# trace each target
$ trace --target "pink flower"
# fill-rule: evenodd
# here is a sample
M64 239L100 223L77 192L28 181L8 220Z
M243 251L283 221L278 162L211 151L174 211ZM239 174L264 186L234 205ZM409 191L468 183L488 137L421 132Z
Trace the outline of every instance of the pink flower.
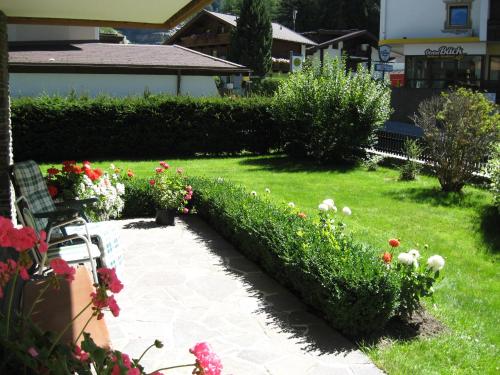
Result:
M38 352L34 347L31 347L27 350L30 355L35 358L38 357L39 353Z
M182 211L183 213L184 214L188 214L189 213L189 209L185 207L185 209L184 207Z
M164 375L164 374L158 371L156 371L150 374L151 375Z
M123 288L124 287L120 280L117 278L115 268L101 268L97 270L97 271L99 275L104 286L112 292L115 293L119 293Z
M159 165L165 169L169 169L170 168L169 164L164 161L162 161L158 164L161 164Z
M62 259L58 258L57 258L50 261L50 266L53 270L55 275L64 277L68 282L70 282L74 280L74 276L76 271L74 267L69 266L67 262Z
M19 270L19 274L22 280L28 281L30 278L29 274L28 273L26 268L24 267L20 267Z
M164 169L160 167L156 168L155 170L157 174L162 173Z
M10 243L9 234L12 229L14 229L13 224L11 220L0 216L0 246L5 247L10 247Z
M38 248L39 252L42 253L46 253L48 248L48 244L46 242L46 238L47 236L45 231L43 230L41 230L39 235Z
M152 180L149 180L149 184L152 186L154 186L156 182L154 179L150 179Z
M185 190L188 192L192 192L192 190L193 190L191 185L189 185L185 187Z
M212 352L212 349L210 345L204 342L198 343L189 351L196 357L196 366L201 370L203 375L220 375L223 367L221 363L220 359L216 354Z
M76 345L74 350L74 354L77 359L83 362L84 362L88 361L89 357L89 354L81 349L78 345Z
M9 226L9 224L4 220L0 225L2 228L0 230L0 246L7 247L11 247L20 252L22 252L32 248L38 241L35 230L29 227L23 227L19 229L13 227L11 222Z
M120 309L114 297L115 296L109 296L107 300L108 305L109 309L115 318L119 316Z
M184 200L187 200L188 201L192 199L192 195L190 194L188 194L184 196Z

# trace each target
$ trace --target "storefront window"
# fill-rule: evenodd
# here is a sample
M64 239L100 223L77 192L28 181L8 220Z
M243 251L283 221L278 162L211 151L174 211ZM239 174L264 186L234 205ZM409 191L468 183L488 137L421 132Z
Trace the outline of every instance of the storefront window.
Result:
M490 59L489 79L489 80L496 81L500 81L500 56L492 56Z
M470 86L479 86L481 81L482 69L482 56L464 56L458 59L446 57L440 58L430 58L426 56L406 56L406 70L407 86L414 88L446 88L453 85Z

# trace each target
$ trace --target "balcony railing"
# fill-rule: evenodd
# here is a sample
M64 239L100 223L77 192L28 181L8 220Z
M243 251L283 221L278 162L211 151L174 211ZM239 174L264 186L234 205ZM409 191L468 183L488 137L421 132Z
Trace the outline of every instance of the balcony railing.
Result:
M218 34L208 33L203 34L194 34L190 36L181 38L181 42L183 46L188 47L214 46L219 45L226 45L230 44L230 33L222 33Z

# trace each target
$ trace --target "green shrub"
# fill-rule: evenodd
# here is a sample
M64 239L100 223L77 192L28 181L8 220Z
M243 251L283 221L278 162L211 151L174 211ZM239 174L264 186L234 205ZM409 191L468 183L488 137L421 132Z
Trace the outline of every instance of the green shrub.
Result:
M379 166L379 162L380 163L383 161L384 157L380 155L373 154L369 154L363 159L362 163L363 167L365 167L367 171L374 171L378 170Z
M260 80L254 80L252 90L253 94L262 96L271 97L276 93L278 89L280 84L284 79L282 78L275 78L270 77Z
M404 144L404 150L407 158L405 162L400 166L400 180L407 181L415 180L417 176L420 172L422 168L422 165L416 161L421 157L422 153L422 149L416 140L411 139L407 139Z
M350 159L364 153L364 148L371 146L374 140L374 133L390 116L390 90L385 83L373 80L369 72L361 68L356 73L346 72L345 62L338 59L328 59L321 68L308 61L302 71L292 75L280 85L273 102L274 111L284 124L282 140L286 151L290 154L298 156L309 156L321 162L325 162Z
M55 97L22 98L13 100L12 109L13 141L17 160L57 161L67 159L100 159L141 158L150 159L168 156L189 156L200 153L209 154L237 153L244 150L256 153L265 153L280 146L280 124L272 117L271 99L258 97L246 98L199 98L149 95L145 97L114 98L106 97L90 98L70 96L65 98Z
M122 212L122 217L125 218L150 217L154 216L156 211L156 203L154 197L153 191L150 186L147 179L140 178L124 179L125 187L125 193L123 197L124 201L124 208Z
M356 242L348 237L342 239L334 238L330 230L327 238L312 220L299 216L298 212L286 205L280 206L271 203L269 199L261 199L248 193L243 189L230 183L199 178L190 178L189 182L194 188L194 203L199 214L204 218L222 235L230 241L249 258L259 263L271 275L281 283L295 291L304 301L321 312L334 327L349 335L359 335L382 329L397 308L399 279L396 274L389 272L376 250Z
M459 88L445 92L440 96L423 101L420 105L415 120L416 124L423 129L426 146L426 153L433 162L433 168L441 185L443 191L451 191L458 192L473 177L473 173L477 171L479 163L484 162L492 150L493 146L500 141L500 114L497 106L489 101L483 94L464 88Z
M489 173L491 180L490 189L493 194L494 201L494 205L498 208L500 214L500 143L497 143L491 158L490 159L485 172Z

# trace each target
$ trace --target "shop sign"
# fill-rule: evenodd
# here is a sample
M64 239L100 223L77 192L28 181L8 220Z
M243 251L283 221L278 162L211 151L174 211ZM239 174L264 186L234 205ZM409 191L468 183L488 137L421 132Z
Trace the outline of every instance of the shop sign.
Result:
M392 65L388 64L375 64L375 71L386 72L391 72L394 70Z
M429 48L424 51L425 56L431 58L449 57L458 58L462 58L465 54L463 47L459 46L458 47L448 46L442 46L437 49L433 49Z

